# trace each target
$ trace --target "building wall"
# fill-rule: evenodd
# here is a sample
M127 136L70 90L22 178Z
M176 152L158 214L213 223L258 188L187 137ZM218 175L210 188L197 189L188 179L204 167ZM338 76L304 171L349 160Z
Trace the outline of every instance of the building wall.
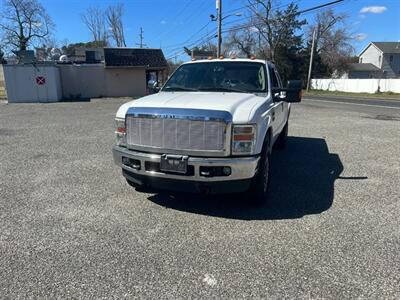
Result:
M400 54L394 53L386 53L383 55L383 59L382 68L385 72L385 77L388 78L399 78L400 76ZM392 55L392 61L389 60Z
M0 99L6 99L7 97L6 89L5 85L5 81L3 69L3 65L1 64L0 64Z
M379 68L381 68L382 62L382 55L381 51L377 49L374 45L370 44L370 46L360 55L359 59L359 63L371 63ZM379 58L379 57L381 57L380 61Z
M146 94L146 73L144 68L104 68L105 65L100 64L96 65L59 65L61 77L63 98L73 98L119 97L135 96L142 96Z
M360 93L375 93L379 90L381 92L389 92L400 93L400 79L312 79L311 86L312 89L332 91L338 91Z

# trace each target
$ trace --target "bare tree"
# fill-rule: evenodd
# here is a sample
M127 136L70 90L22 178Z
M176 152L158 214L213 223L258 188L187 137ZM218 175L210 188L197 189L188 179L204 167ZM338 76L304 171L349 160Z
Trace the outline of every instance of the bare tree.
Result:
M124 29L122 19L124 11L123 4L119 3L113 6L109 6L105 12L105 14L107 22L109 29L111 32L111 36L115 43L117 47L126 47L126 45L124 33Z
M275 61L277 49L294 43L295 38L298 41L299 37L295 35L296 31L300 29L306 22L305 20L298 20L298 7L293 3L289 4L284 11L278 10L274 10L272 5L274 1L272 0L248 0L250 10L254 16L254 27L260 35L267 43L268 49L267 58Z
M327 65L332 71L342 69L353 53L354 49L351 44L352 34L347 29L346 22L347 16L344 14L336 14L331 8L318 13L315 18L314 24L310 25L308 29L308 38L311 39L313 30L316 30L316 38L315 42L316 46L316 52L321 58L323 63Z
M82 20L85 25L86 25L92 36L93 41L100 42L107 42L108 38L106 27L106 23L104 11L97 7L89 7L85 13L81 15Z
M232 30L224 46L225 51L239 52L237 54L241 55L245 55L247 57L251 57L251 55L255 55L256 49L256 40L254 32L251 27L243 30Z
M4 36L4 41L8 44L13 46L20 50L26 50L28 46L35 42L46 42L46 41L50 35L54 25L51 19L41 4L36 0L5 0L2 13L0 17L0 28Z

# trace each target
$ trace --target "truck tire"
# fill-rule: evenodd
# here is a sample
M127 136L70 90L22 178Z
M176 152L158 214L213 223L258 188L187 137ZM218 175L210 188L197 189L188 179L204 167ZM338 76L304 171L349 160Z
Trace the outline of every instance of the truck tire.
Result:
M285 125L277 139L275 144L277 149L283 149L287 146L286 145L288 134L288 120Z
M270 182L270 157L271 159L270 150L270 138L269 135L264 143L263 150L262 154L260 158L259 166L257 175L254 177L250 191L250 202L257 205L261 205L266 203L267 201Z

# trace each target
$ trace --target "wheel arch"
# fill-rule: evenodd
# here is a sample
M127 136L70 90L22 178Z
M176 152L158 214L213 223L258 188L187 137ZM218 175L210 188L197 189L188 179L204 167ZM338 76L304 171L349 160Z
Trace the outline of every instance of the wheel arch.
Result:
M272 132L272 128L273 127L269 126L264 136L263 141L262 152L264 152L266 146L268 149L269 153L271 153L272 147L272 136L273 138ZM269 138L269 142L268 146L266 143L268 137Z

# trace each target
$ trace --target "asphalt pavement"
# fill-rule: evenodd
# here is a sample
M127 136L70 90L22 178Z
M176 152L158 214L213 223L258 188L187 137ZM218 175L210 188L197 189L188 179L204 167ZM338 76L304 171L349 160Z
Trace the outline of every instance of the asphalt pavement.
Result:
M44 104L0 104L0 299L129 299L133 298L160 299L216 298L225 299L258 298L277 299L309 298L344 299L362 298L377 299L400 299L400 110L381 104L353 102L350 98L345 104L320 98L306 100L292 108L287 149L273 152L271 188L268 206L256 207L246 204L246 194L215 197L183 194L173 195L139 193L127 184L112 160L114 114L125 99L104 99L87 102Z

